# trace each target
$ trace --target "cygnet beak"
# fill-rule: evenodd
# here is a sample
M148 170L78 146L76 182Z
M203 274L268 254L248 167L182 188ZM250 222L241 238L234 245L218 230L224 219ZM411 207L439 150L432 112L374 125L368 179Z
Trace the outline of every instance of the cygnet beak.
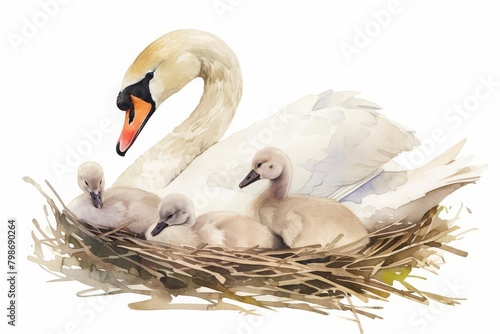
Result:
M240 182L239 187L242 188L243 188L255 182L256 181L260 180L260 174L259 174L253 170L251 170L249 174Z
M154 229L151 232L151 234L153 237L157 235L165 228L169 226L168 224L163 221L159 221L161 222L158 222Z
M92 200L93 205L94 207L99 209L102 208L103 204L101 191L99 191L96 193L92 191L90 193Z

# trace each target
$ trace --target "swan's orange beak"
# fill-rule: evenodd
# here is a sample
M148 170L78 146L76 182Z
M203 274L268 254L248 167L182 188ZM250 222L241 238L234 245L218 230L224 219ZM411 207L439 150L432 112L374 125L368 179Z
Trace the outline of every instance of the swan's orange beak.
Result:
M153 114L154 110L153 105L133 95L129 95L132 103L130 108L126 112L123 128L116 147L116 150L119 155L124 156L127 151L132 145L149 118Z

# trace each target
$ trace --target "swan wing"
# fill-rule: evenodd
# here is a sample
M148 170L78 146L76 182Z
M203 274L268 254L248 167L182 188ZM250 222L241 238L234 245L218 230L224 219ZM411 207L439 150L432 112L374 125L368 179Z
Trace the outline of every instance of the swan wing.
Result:
M311 195L337 197L344 193L349 193L381 172L384 164L401 152L409 150L419 143L412 131L388 120L376 111L381 107L357 97L358 92L336 92L328 91L320 95L307 96L276 113L255 123L211 147L192 161L186 169L161 192L167 194L174 191L183 193L193 200L196 208L200 213L229 209L240 213L244 213L250 199L258 193L266 186L266 182L259 182L240 190L238 185L250 169L251 160L256 152L266 146L279 147L288 154L293 165L293 180L290 192Z
M297 193L340 199L380 173L383 165L402 152L410 150L420 143L415 137L413 131L389 120L377 112L381 108L374 103L361 99L350 93L339 94L328 91L320 95L311 113L325 115L331 115L331 123L335 126L325 150L326 155L322 160L310 159L302 166L310 172L310 177Z

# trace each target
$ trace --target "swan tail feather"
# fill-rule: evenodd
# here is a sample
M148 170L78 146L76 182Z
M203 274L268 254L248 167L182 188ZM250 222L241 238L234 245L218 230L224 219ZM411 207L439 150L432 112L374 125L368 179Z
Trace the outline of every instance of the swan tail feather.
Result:
M487 165L468 165L473 157L456 158L466 141L461 141L422 167L407 171L384 171L351 193L344 197L340 201L357 213L369 229L373 230L375 226L382 227L397 221L410 222L418 221L428 210L439 204L448 196L465 185L472 184L479 180L486 169Z

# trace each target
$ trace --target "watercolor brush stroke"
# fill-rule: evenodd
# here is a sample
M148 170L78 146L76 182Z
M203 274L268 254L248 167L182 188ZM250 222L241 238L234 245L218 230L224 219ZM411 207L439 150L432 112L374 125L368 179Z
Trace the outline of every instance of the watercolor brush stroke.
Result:
M111 189L142 191L161 198L176 192L192 200L197 215L226 210L246 216L249 203L265 186L264 181L239 188L250 168L257 170L262 162L252 162L254 150L248 150L248 137L266 137L266 146L279 147L289 158L290 172L286 191L312 199L284 220L290 224L282 228L285 232L273 231L291 246L278 249L236 248L215 245L179 246L155 242L146 235L119 227L130 223L107 225L86 219L66 206L52 187L50 196L32 179L25 177L45 197L50 208L46 218L55 220L48 235L35 218L35 254L29 258L50 271L63 274L62 280L75 280L90 286L93 294L135 293L150 296L148 300L129 304L134 309L238 310L251 313L247 306L297 309L325 314L330 310L349 311L360 325L359 315L377 319L377 313L353 305L351 298L367 303L371 300L386 300L391 294L424 304L431 300L450 305L458 304L458 299L419 290L409 282L413 269L438 270L441 251L463 256L468 254L449 245L457 236L456 218L442 219L442 200L458 189L480 179L485 165L468 165L472 157L458 157L466 140L453 146L425 165L411 170L402 170L394 158L419 146L419 142L413 131L383 116L378 105L359 97L357 92L335 92L328 90L320 94L305 96L272 116L261 120L221 141L235 114L242 95L242 76L236 56L226 43L212 33L196 30L176 30L158 38L146 47L127 70L116 103L125 114L122 132L116 145L117 154L123 156L129 151L161 104L197 77L204 80L203 96L188 118L142 155L119 176ZM341 207L356 216L356 224L364 224L362 232L349 240L349 227L326 242L294 245L285 230L297 225L292 216L298 217L326 203ZM81 189L90 192L85 198L98 216L107 199L94 198L101 192L92 188L82 178ZM175 304L172 298L179 295L195 297L206 303ZM328 223L329 215L313 216L321 224ZM308 234L321 233L320 229L307 229ZM336 217L335 224L342 224L342 217ZM58 197L59 205L50 197ZM293 235L307 231L298 229Z

